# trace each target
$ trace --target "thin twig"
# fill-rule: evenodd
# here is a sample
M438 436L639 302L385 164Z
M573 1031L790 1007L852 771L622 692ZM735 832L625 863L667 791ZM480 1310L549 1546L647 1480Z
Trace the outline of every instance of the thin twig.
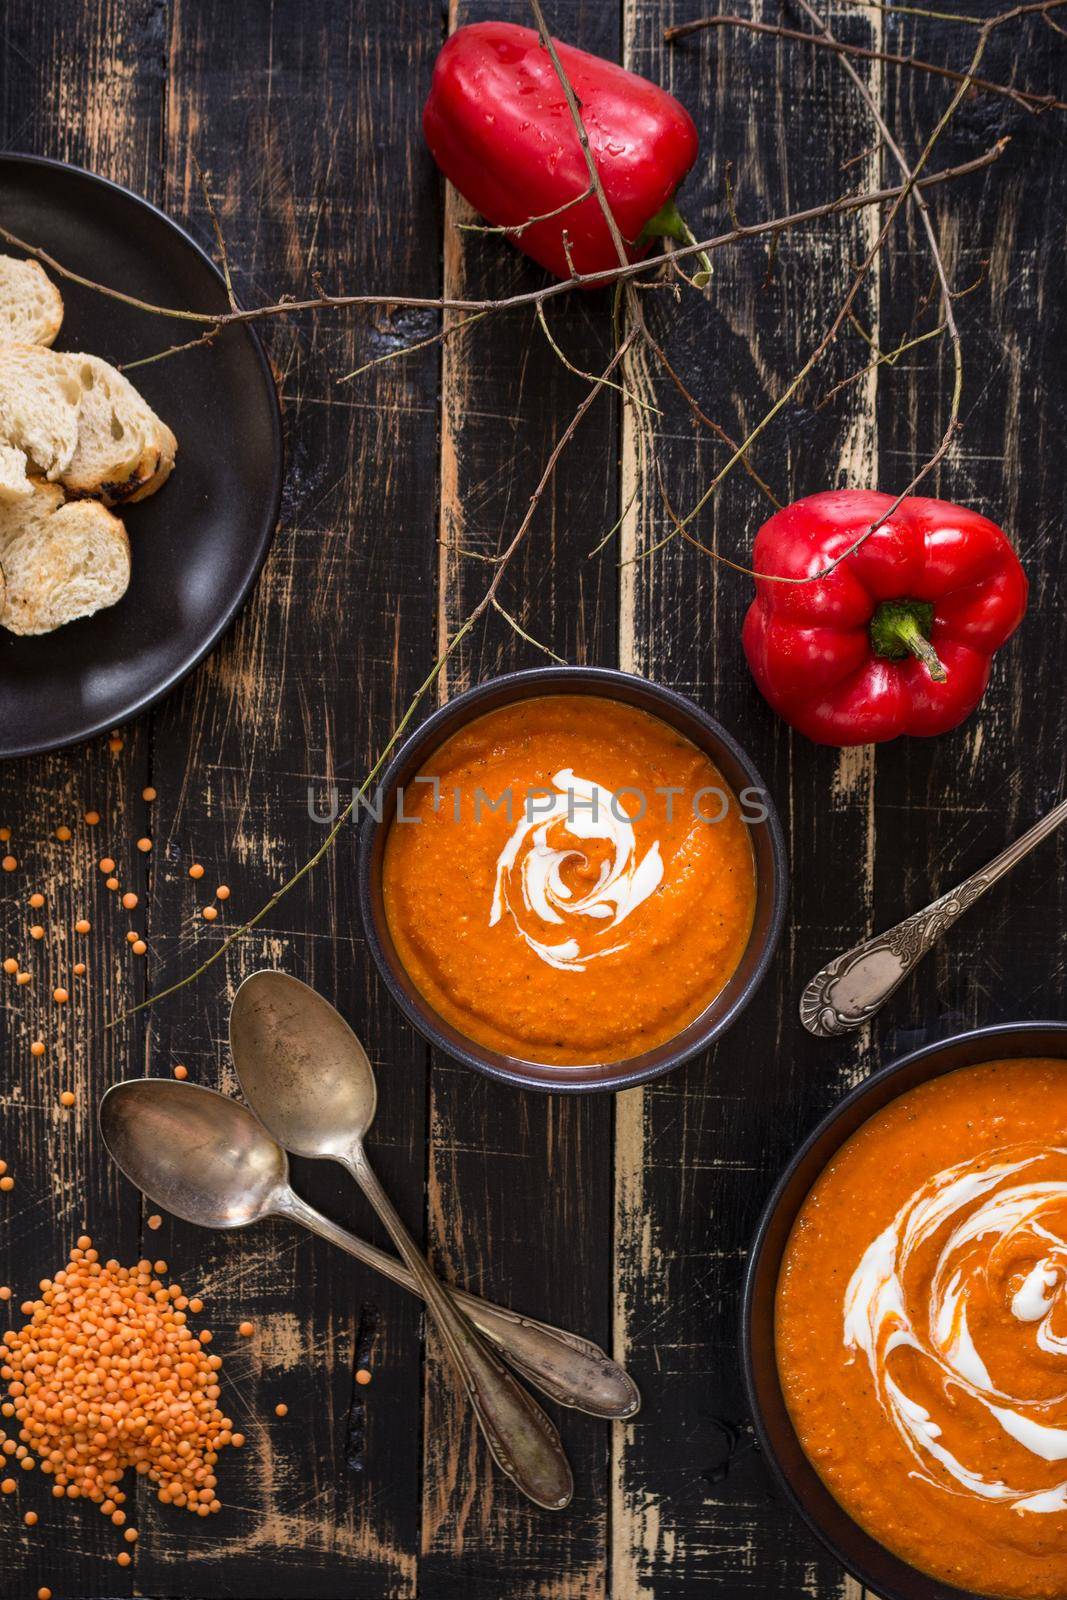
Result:
M141 311L169 319L194 323L201 327L219 328L309 311L400 306L408 308L468 312L496 312L534 306L578 289L608 286L669 263L674 259L722 249L736 242L780 233L810 222L892 202L902 194L902 186L888 186L875 190L843 195L806 209L746 225L690 245L681 245L622 267L612 267L548 283L540 288L497 299L465 299L378 293L347 295L321 294L299 300L291 296L269 305L222 313L199 312L154 304L87 278L62 264L48 252L0 226L0 239L46 266L58 276ZM919 179L917 186L925 189L975 173L999 159L1010 141L1006 135L981 155Z
M1018 90L1011 86L975 77L968 79L964 73L925 60L914 55L906 55L825 38L777 24L767 23L733 14L721 14L678 24L664 30L664 38L670 42L702 30L730 27L782 38L833 51L840 56L848 55L868 60L914 69L959 83L966 81L974 88L1009 99L1034 114L1052 110L1067 110L1067 103L1050 94L1044 95ZM1067 0L1055 0L1056 4L1067 3Z
M930 249L941 300L943 321L952 347L954 379L949 418L946 429L946 446L957 430L963 383L963 366L962 345L953 305L954 296L931 215L924 196L913 187L909 195L909 202L918 212ZM839 62L867 107L884 142L889 149L905 181L912 182L914 174L872 94L849 58L839 54ZM829 27L808 0L795 1L820 31L820 35L832 46L838 43ZM982 30L972 66L976 66L989 36ZM957 94L966 93L966 79Z
M538 640L523 628L512 614L502 605L498 599L494 598L492 602L493 609L506 621L518 637L533 646L554 661L562 665L567 665L565 658L558 654L542 641Z
M290 878L278 887L260 909L225 938L214 951L189 974L112 1019L106 1026L112 1027L196 981L271 913L284 896L323 860L362 799L366 796L415 714L456 649L490 607L496 607L498 592L507 567L528 533L559 460L594 402L627 352L637 330L616 350L600 376L602 381L591 387L558 437L519 526L500 556L495 573L476 605L450 639L419 686L352 800L341 810L321 845Z
M537 319L548 344L563 366L577 377L589 382L598 383L603 381L598 375L581 368L572 362L563 350L549 328L543 305L539 303L536 308ZM653 412L658 415L662 414L657 407L644 400L620 383L609 382L605 385L621 394L633 404Z
M232 311L239 309L234 291L226 244L217 213L205 177L195 153L190 150L190 155L195 168L207 210L210 218L217 243L228 302Z
M620 265L625 266L629 260L626 246L609 203L593 156L578 100L560 60L557 48L546 23L540 0L529 0L541 42L547 53L564 94L571 117L575 127L592 188L614 244Z
M875 358L864 367L837 383L816 402L814 410L821 410L834 399L836 395L881 365L894 366L902 355L913 348L944 333L946 326L943 322L934 328L901 343L893 350L888 352L879 351Z
M704 412L699 403L671 363L662 347L646 328L645 339L667 374L697 420L711 431L732 450L738 449L736 442L722 426ZM753 466L747 454L741 459L745 470L776 508L782 509L783 503Z
M505 235L511 237L520 237L529 228L539 223L553 219L567 212L592 196L595 191L591 182L581 193L548 212L529 217L520 223L507 225L494 225L475 223L455 223L456 228L460 231L492 235Z
M962 347L953 307L953 295L931 218L923 196L915 188L913 180L969 89L969 76L978 68L992 31L1000 25L1002 19L995 18L980 30L968 73L960 84L929 138L914 169L910 168L868 91L849 61L842 57L842 64L857 85L910 188L908 197L919 211L930 246L941 296L943 315L952 345L954 377L948 420L939 444L882 516L835 561L834 567L860 548L866 539L889 520L901 504L935 468L947 453L958 429L963 385ZM829 31L806 0L797 1L830 38Z
M385 353L366 362L336 380L338 384L347 382L380 365L399 359L437 344L443 344L454 335L489 315L487 310L469 315L440 329L433 334L416 342Z
M939 20L967 24L982 25L986 19L965 13L952 13L904 4L892 3L892 0L843 0L843 3L883 13L898 13L916 16L928 20Z
M142 367L201 346L213 344L217 339L221 330L218 326L211 326L193 339L176 343L162 349L151 355L117 365L117 370L124 373L137 368Z
M860 288L883 246L902 207L918 185L918 176L969 87L969 79L965 77L929 137L919 157L891 207L875 242L856 271L843 302L826 332L781 394L718 473L690 511L678 521L681 529L687 528L716 492L724 479L742 459L743 455L796 393L834 341L849 315ZM817 581L828 576L894 513L899 505L946 454L957 426L962 370L958 365L950 424L936 450L885 514L821 572L801 579L780 579L776 581L799 582ZM980 33L971 64L972 70L978 66L989 37L989 29ZM646 558L675 536L670 533L642 554Z

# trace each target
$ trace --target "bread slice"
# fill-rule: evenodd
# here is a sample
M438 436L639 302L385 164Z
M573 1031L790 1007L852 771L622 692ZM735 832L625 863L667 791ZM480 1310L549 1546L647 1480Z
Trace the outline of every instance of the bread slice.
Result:
M27 475L27 462L24 453L11 446L0 444L0 503L23 499L32 492L32 481Z
M72 494L99 496L107 505L140 500L157 491L173 469L177 443L175 437L126 378L101 358L89 355L70 354L64 357L81 388L77 440L72 457L59 476Z
M37 261L0 255L0 339L49 346L54 342L63 320L64 308L60 293Z
M0 502L0 564L5 582L0 604L0 624L18 635L41 635L117 602L127 589L130 573L129 543L122 522L94 500L67 502L58 485L34 482L29 495L17 502Z
M68 365L69 358L36 345L21 343L0 344L0 443L23 454L29 470L53 480L68 469L77 447L82 393L77 374Z
M177 445L174 436L125 377L101 358L85 354L60 354L31 344L0 344L0 445L23 454L26 471L62 482L72 495L98 497L109 505L143 499L159 488L172 471ZM17 462L8 456L2 477L11 483L18 481Z

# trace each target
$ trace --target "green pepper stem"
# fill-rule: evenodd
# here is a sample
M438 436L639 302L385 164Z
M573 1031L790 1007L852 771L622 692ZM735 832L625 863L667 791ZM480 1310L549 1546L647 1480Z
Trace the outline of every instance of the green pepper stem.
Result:
M672 198L647 222L642 232L642 239L669 237L683 244L694 245L698 241ZM697 256L701 269L694 277L693 282L700 288L705 287L711 277L712 265L709 255L701 249Z
M875 653L885 658L901 660L911 653L925 665L930 676L936 682L947 682L948 673L930 642L929 633L932 626L934 608L932 603L905 599L882 602L874 612L870 625L870 634Z

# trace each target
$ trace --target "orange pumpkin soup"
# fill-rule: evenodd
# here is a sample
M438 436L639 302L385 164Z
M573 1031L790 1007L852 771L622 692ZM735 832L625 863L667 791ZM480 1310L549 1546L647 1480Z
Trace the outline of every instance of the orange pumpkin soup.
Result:
M835 1497L870 1534L909 1563L949 1583L990 1595L1064 1600L1067 1586L1067 1061L1010 1060L964 1069L922 1084L870 1119L837 1153L806 1199L787 1246L777 1290L776 1327L778 1368L788 1407L804 1450Z
M383 867L384 908L397 953L416 986L437 1012L464 1035L499 1052L550 1066L615 1061L636 1055L672 1037L703 1011L730 978L745 949L753 917L755 882L747 825L758 813L759 801L744 791L745 811L708 757L666 723L631 706L602 698L571 695L524 700L481 716L445 741L403 793L387 839Z

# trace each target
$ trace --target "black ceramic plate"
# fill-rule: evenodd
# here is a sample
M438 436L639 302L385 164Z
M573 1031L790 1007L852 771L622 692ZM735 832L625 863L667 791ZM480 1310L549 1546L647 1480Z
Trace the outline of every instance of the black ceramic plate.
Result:
M130 536L133 576L121 603L42 637L15 637L0 628L0 757L12 757L50 749L90 737L135 716L177 684L215 645L249 594L266 554L277 519L282 473L281 431L276 395L266 358L252 329L241 325L225 330L217 341L135 370L129 376L178 437L177 468L158 494L120 511ZM225 286L215 266L182 229L144 200L108 181L63 164L19 155L0 155L0 224L26 242L43 248L72 271L159 305L209 311L226 310ZM92 352L119 366L156 352L196 333L189 325L138 311L66 280L57 280L67 309L55 349Z

